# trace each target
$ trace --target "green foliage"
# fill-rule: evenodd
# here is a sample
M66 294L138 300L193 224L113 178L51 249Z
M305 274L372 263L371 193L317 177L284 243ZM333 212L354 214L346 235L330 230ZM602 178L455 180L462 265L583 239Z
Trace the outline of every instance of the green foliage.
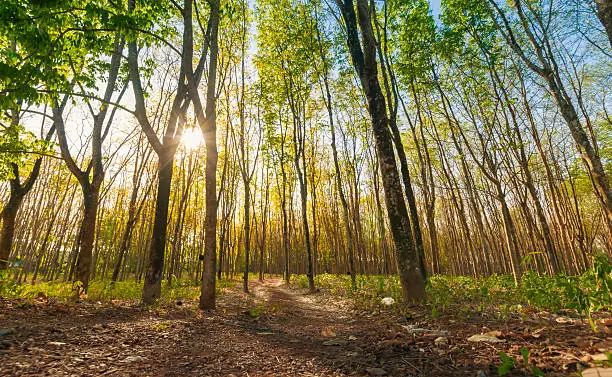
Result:
M248 309L246 312L247 315L253 318L257 318L261 316L271 315L277 312L279 308L276 304L272 303L263 303Z
M139 1L137 9L128 14L126 3L97 0L75 1L0 0L0 94L0 110L16 108L19 103L41 104L57 97L57 92L70 92L76 81L85 88L96 89L96 80L109 64L101 56L110 51L117 32L121 32L128 38L138 38L143 44L151 45L176 31L168 22L173 14L171 4L166 1Z
M23 291L23 286L19 284L14 280L11 279L9 274L11 270L0 270L0 297L11 297L20 296Z
M74 88L81 88L83 96L97 95L99 80L103 79L109 68L108 51L112 51L118 35L128 39L137 38L143 44L149 46L176 32L169 22L173 13L167 10L174 8L166 1L139 1L137 9L129 14L125 3L110 2L106 0L63 1L13 0L0 0L0 95L0 113L4 114L8 110L18 113L22 108L53 103L65 94L74 92ZM14 177L13 167L27 167L36 155L48 151L50 146L27 131L17 122L0 119L0 180ZM126 76L127 69L122 69L122 76ZM74 103L79 95L71 98Z
M517 359L502 351L500 352L501 364L497 367L497 372L499 376L503 376L509 374L519 363ZM538 368L529 364L530 350L524 346L520 349L522 361L522 367L533 375L536 376L544 376L544 373Z
M259 316L260 314L259 308L252 308L248 310L247 313L249 316L255 318Z
M155 324L154 323L153 328L155 331L160 333L165 331L171 326L171 322L167 321L163 321L165 322Z
M32 299L42 294L46 297L58 299L62 301L68 301L74 296L74 283L57 281L38 283L34 285L28 284L19 284L15 281L10 279L3 279L0 275L0 296L5 297ZM102 302L111 302L115 300L129 300L140 301L142 294L142 283L135 280L120 281L113 284L109 281L96 280L91 282L88 290L87 299ZM200 295L200 285L188 279L175 282L170 288L167 283L162 284L162 304L172 304L179 300L196 300ZM217 282L218 294L222 293L222 289L226 288L235 283L234 281L222 280Z
M516 359L506 354L505 352L501 351L500 353L500 357L502 361L502 362L498 367L497 372L499 376L503 376L508 374L514 368L517 361Z
M523 362L524 368L531 371L533 375L538 376L544 376L544 373L538 368L529 364L529 361L530 351L527 347L523 346L520 350Z
M351 285L350 275L344 275L322 274L315 276L315 286L322 288L329 289L332 293L349 296L356 300L357 305L364 306L374 305L375 306L379 305L380 299L384 297L391 297L397 302L401 300L401 285L397 276L372 275L360 275L356 276L356 286L354 290ZM308 281L306 275L292 275L292 284L296 285L302 288L308 288Z
M32 167L35 160L41 154L47 153L51 150L52 144L38 138L32 132L27 132L21 124L16 124L12 123L5 126L4 121L0 119L0 180L5 180L15 178L14 167L29 169Z
M408 85L414 81L430 75L432 67L432 57L437 46L437 34L435 22L431 14L428 0L395 0L390 3L391 12L390 23L390 36L389 41L395 48L398 52L397 60L398 72L402 80Z
M506 317L511 313L521 312L526 305L555 312L566 310L572 310L588 319L594 330L595 325L590 313L596 311L612 311L612 266L607 256L601 255L594 258L593 267L582 275L577 276L559 275L555 276L539 275L531 271L525 272L517 288L511 275L494 275L478 278L460 276L456 277L434 275L430 277L427 291L432 317L438 317L449 307L459 305L469 308L473 306L480 312L491 310L498 312L500 317ZM315 277L315 284L319 287L327 289L334 293L354 298L358 306L377 307L383 297L391 297L401 303L401 286L397 277L377 275L365 276L357 276L356 289L351 289L350 276L323 274ZM302 288L308 287L307 277L303 275L293 275L292 283Z

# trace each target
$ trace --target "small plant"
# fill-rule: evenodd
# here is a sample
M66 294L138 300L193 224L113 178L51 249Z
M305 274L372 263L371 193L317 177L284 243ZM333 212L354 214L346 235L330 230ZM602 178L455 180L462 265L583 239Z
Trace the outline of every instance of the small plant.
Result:
M247 313L250 317L256 318L260 316L261 313L260 312L259 308L252 308L248 310Z
M529 362L530 350L524 346L520 349L524 365L524 368L531 371L534 376L544 376L544 373L538 368L529 364Z
M160 323L156 324L155 323L152 327L156 332L160 333L165 331L170 327L171 323L168 321Z
M504 352L502 350L500 353L500 357L502 361L502 362L498 367L497 372L499 376L504 376L508 374L515 366L517 362L515 358L508 355Z
M499 376L504 376L511 372L519 363L517 359L501 351L500 356L502 363L498 367L497 371ZM530 365L529 361L530 351L528 348L523 346L520 350L523 362L522 367L533 375L539 377L545 374L538 368L534 366Z
M23 286L16 281L10 278L8 270L0 270L0 297L19 297L23 291Z
M437 307L437 306L433 305L431 309L431 314L433 318L439 318L441 314L440 313Z

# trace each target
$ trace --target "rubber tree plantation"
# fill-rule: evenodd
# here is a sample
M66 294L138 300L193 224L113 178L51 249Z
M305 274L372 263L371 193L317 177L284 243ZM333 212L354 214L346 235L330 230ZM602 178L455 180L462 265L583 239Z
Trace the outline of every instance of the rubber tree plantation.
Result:
M113 376L612 376L612 100L612 3L604 0L53 0L0 0L0 376L72 375Z

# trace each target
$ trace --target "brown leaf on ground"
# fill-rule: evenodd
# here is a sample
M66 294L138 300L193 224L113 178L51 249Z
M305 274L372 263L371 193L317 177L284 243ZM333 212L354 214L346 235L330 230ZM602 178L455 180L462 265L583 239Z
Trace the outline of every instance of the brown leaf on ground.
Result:
M182 304L149 309L132 302L115 301L107 305L89 302L68 305L52 300L45 302L35 300L26 305L20 300L0 299L0 375L5 376L146 376L357 376L376 375L399 376L456 376L497 375L501 351L521 361L521 347L530 349L530 364L539 367L548 377L576 373L579 368L597 367L594 355L604 354L611 346L609 337L603 332L595 333L581 321L553 322L555 327L542 327L541 313L535 310L501 319L493 313L449 307L437 318L431 317L431 309L425 306L411 308L411 320L390 311L371 317L370 312L358 309L351 300L334 295L323 289L316 294L304 295L304 291L287 288L279 277L261 281L251 281L250 296L243 295L239 285L228 289L218 298L218 310L211 312L199 312L196 300L182 300ZM498 339L503 336L504 343L468 342L470 334L481 335L482 328L491 329L486 336ZM255 305L267 314L254 318L243 314ZM522 376L526 371L516 368L509 376ZM609 318L609 314L598 314L599 324Z

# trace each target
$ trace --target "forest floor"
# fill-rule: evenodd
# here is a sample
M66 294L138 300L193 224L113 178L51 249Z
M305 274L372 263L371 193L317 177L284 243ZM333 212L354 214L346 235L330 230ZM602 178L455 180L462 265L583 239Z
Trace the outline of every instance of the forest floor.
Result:
M599 332L595 332L582 320L541 312L501 317L463 308L449 309L432 317L431 308L424 306L410 309L412 316L408 319L397 310L383 307L360 309L351 299L334 295L325 289L311 295L303 290L284 285L280 278L271 277L262 282L251 280L249 296L241 292L241 283L226 289L218 299L218 309L210 312L199 312L196 300L184 300L169 305L146 308L136 302L120 301L105 303L86 301L70 304L42 296L34 300L0 299L0 376L76 375L81 376L382 376L496 376L502 363L500 351L514 358L515 367L506 375L539 375L536 367L546 375L579 375L578 371L599 366L600 376L610 376L611 369L604 369L606 354L611 348L609 314L598 318ZM467 341L474 334L485 334L484 342ZM521 349L531 351L526 365L522 359ZM583 375L593 375L594 368Z

